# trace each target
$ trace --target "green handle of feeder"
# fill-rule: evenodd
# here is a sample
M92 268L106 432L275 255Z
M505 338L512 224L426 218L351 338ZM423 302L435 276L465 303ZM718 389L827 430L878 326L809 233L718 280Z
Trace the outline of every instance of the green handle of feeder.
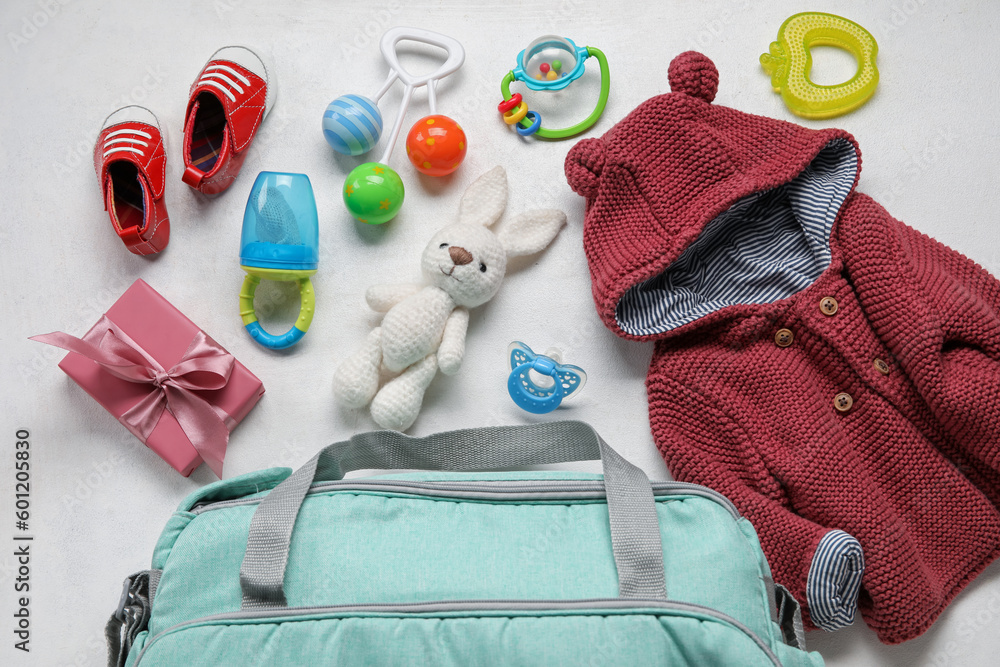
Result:
M282 271L253 267L253 269L243 266L247 272L239 294L240 311L244 326L257 342L266 347L274 349L283 349L297 343L309 328L315 311L315 296L310 277L316 271ZM281 281L293 281L297 283L300 294L300 311L295 325L283 335L273 335L266 332L260 325L254 309L254 298L255 292L262 279L269 279Z
M594 125L603 113L608 100L610 89L610 78L608 62L602 51L594 47L586 47L588 55L597 58L600 67L601 89L597 105L590 115L581 122L569 127L560 129L553 129L539 128L534 136L549 139L563 139L571 137L585 131ZM506 74L501 83L501 90L504 100L511 99L510 84L515 80L512 70ZM519 124L526 129L531 126L531 121L523 118Z

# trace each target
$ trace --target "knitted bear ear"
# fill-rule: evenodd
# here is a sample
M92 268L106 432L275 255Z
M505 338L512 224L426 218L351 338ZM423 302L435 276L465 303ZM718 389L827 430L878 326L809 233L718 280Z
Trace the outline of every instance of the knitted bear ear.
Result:
M689 51L676 56L671 62L668 69L668 78L672 92L681 93L704 100L709 103L713 101L717 93L719 78L718 70L714 64L707 56L695 51Z
M598 138L590 138L579 141L569 152L565 161L564 168L568 183L575 192L589 199L596 197L606 158L606 153L604 141Z

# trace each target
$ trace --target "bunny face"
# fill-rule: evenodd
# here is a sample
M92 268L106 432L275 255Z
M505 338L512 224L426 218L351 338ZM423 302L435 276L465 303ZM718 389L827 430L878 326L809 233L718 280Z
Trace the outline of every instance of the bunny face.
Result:
M454 224L437 231L423 251L421 265L422 271L428 283L441 289L451 296L456 305L471 308L484 304L496 294L505 275L507 259L506 252L499 239L488 228L478 225Z

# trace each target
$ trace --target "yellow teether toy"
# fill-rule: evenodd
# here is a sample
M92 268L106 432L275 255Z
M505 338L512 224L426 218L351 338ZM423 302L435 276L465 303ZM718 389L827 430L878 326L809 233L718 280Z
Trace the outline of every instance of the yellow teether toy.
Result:
M834 117L851 111L863 105L873 94L877 86L879 77L876 61L878 46L872 35L863 27L845 18L827 13L812 12L796 14L784 21L778 32L777 41L771 43L769 53L760 56L761 65L771 76L773 91L780 93L787 107L794 113L804 118L817 119ZM845 83L831 86L816 85L809 78L812 62L810 51L812 46L834 46L852 53L859 65L855 75Z

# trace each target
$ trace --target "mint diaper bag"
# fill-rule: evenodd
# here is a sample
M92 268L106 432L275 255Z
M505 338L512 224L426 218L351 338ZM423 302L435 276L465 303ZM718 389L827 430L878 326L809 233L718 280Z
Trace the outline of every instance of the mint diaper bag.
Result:
M820 655L805 652L798 603L780 586L775 585L753 529L726 498L707 488L674 482L651 482L582 422L555 422L530 425L463 430L416 438L388 431L370 432L325 448L298 471L278 467L211 484L188 497L169 520L154 551L151 569L128 577L119 607L107 626L111 666L152 667L209 665L502 666L823 665ZM604 475L561 471L509 472L517 467L600 458ZM342 479L347 471L391 469L438 471Z

